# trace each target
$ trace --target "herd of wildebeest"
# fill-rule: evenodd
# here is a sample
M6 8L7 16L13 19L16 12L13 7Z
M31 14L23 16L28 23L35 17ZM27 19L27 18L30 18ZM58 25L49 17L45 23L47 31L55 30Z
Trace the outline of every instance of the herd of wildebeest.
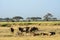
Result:
M38 29L40 28L34 27L19 27L17 33L18 36L41 36L39 35L46 36L51 36L56 35L56 32L52 31L51 32L47 32L40 30ZM15 30L15 29L11 27L10 30L13 35Z

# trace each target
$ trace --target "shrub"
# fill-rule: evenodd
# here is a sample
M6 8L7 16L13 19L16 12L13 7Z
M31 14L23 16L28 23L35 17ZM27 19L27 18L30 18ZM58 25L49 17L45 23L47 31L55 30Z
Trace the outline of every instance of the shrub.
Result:
M1 27L11 27L11 24L1 24Z

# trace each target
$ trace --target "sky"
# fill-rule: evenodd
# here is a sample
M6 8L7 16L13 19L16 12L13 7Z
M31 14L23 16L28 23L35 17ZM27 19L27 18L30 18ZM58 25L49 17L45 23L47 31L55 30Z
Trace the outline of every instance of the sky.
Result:
M3 17L8 17L21 16L24 18L29 17L42 17L48 13L52 13L50 14L54 15L54 17L60 18L60 0L0 0L0 18Z

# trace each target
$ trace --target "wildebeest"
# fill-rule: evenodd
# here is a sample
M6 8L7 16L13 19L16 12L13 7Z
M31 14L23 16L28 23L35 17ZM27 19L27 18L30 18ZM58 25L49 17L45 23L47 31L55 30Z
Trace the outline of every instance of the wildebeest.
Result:
M17 35L22 36L24 31L22 27L19 27L17 33Z
M31 33L33 33L33 36L37 36L41 35L46 36L50 36L50 33L48 32L43 31L39 30Z
M12 33L14 33L14 29L12 28L10 28Z
M29 28L31 27L25 27L23 28L19 27L19 30L18 35L25 35L29 33Z
M33 36L39 36L41 34L40 31L35 31L33 34Z
M19 27L19 31L24 32L23 28Z
M32 27L30 30L30 32L33 32L38 31L38 28L36 27Z
M41 32L40 34L44 36L50 36L52 34L48 32L43 31L45 32Z
M44 36L45 35L48 35L48 33L40 33Z
M31 27L25 27L24 30L24 32L28 33L30 28Z
M35 34L32 36L39 36L41 34Z
M57 34L54 32L49 32L51 33L50 36Z

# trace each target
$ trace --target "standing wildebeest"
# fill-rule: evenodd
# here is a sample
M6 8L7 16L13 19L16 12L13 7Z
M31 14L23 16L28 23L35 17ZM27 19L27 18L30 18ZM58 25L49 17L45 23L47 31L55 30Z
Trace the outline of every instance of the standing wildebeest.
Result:
M14 29L12 28L10 28L12 33L14 33Z
M17 32L17 36L18 35L22 36L24 31L23 28L19 27L18 29L19 31Z
M31 27L25 27L23 28L19 27L19 30L18 35L29 35L29 28Z
M33 32L38 31L38 28L36 27L32 27L30 30L30 32Z
M54 32L49 32L51 33L50 36L53 35L57 34Z
M24 32L23 28L19 27L19 31Z

